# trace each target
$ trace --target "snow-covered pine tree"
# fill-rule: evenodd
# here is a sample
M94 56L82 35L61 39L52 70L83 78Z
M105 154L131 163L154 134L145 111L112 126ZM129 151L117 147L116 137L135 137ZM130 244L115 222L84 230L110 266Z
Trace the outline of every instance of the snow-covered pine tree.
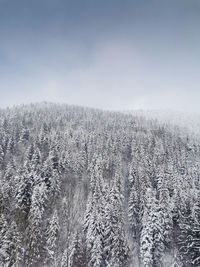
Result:
M47 198L47 194L46 185L43 183L35 185L31 196L31 205L28 217L29 224L26 230L27 235L26 236L27 249L25 252L25 264L42 264L44 255L45 253L43 243L44 238L44 234L42 228L42 220L45 207Z
M68 266L71 267L75 267L77 266L82 267L87 266L86 252L83 240L83 238L81 235L81 234L78 229L72 240L72 244L70 248L69 258L69 262Z
M68 267L68 256L69 252L68 254L68 249L65 249L63 253L62 254L61 263L61 267Z
M145 267L152 267L154 262L153 261L154 239L153 241L153 232L152 212L153 214L152 209L154 209L153 204L154 206L154 195L151 188L148 188L147 191L146 200L146 204L144 210L142 221L142 230L140 240L140 250L142 262L144 266Z
M89 259L88 266L93 266L97 267L102 265L104 259L103 256L103 250L104 228L104 219L103 221L104 213L104 198L103 187L104 187L103 183L102 172L99 161L98 159L97 161L92 174L91 192L90 196L88 200L86 216L85 217L84 230L86 234L86 241L88 257Z
M57 266L58 258L57 251L58 253L58 248L59 230L60 228L58 215L57 210L55 210L51 219L47 227L46 238L46 248L48 260L49 261L47 262L53 266Z
M23 255L24 251L23 251L21 235L18 230L17 227L16 223L13 221L8 229L8 227L5 227L5 232L3 236L2 237L2 242L0 250L0 258L1 266L20 266L22 262L23 258Z
M121 266L127 266L129 258L129 249L126 238L123 219L123 197L121 193L121 188L119 180L120 176L119 178L118 173L115 177L110 189L109 194L106 199L105 224L105 236L104 240L105 252L106 258L105 258L107 266L111 267L112 266L120 267Z
M150 188L147 190L146 199L146 204L144 210L142 222L141 243L141 256L144 266L160 266L162 260L162 256L165 248L164 243L163 226L163 222L162 211L160 207L157 198L156 200L155 190L154 190Z
M167 248L169 249L170 248L170 244L172 240L172 229L173 225L172 214L172 202L170 197L168 188L167 187L167 183L165 174L163 169L165 168L163 167L159 169L158 178L158 183L157 188L159 196L159 201L158 203L160 211L160 219L162 220L161 224L163 240L163 245Z

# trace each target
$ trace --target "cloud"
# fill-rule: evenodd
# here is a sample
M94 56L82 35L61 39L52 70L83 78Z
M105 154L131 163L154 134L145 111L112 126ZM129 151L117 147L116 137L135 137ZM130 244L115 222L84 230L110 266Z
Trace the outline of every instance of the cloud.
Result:
M44 47L37 56L30 56L27 66L27 70L23 68L16 73L14 72L7 75L0 79L1 85L0 90L2 95L1 100L1 106L41 101L50 101L81 105L115 110L136 109L170 109L199 111L197 100L200 96L198 90L193 90L193 94L189 94L187 86L189 75L181 78L180 73L184 70L178 69L176 73L172 72L173 66L164 63L164 56L160 62L158 58L153 59L144 49L137 46L134 41L114 39L112 40L99 42L88 54L79 47L74 47L67 44L56 42L52 50L52 45ZM193 83L193 88L197 87L198 80Z

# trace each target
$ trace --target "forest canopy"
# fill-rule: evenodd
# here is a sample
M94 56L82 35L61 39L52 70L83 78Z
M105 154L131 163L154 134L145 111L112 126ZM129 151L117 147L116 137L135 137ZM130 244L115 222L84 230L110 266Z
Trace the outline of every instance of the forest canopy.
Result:
M0 110L0 266L48 266L71 267L149 267L172 266L181 267L200 266L200 147L199 138L174 125L167 124L144 116L99 110L75 106L42 103L17 106Z

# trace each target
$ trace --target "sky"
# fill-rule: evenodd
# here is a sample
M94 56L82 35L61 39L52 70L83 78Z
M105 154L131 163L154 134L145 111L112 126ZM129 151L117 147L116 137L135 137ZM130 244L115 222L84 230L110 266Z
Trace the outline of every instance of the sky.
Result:
M112 110L147 109L161 109L200 112L200 0L16 0L0 0L0 107L4 107L24 103L47 101L79 105Z

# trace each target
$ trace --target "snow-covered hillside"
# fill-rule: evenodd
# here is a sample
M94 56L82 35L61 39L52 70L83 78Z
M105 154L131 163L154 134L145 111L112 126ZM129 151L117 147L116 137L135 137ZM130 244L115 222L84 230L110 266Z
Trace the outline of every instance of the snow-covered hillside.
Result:
M131 114L132 114L136 116L140 116L144 117L148 119L153 119L158 120L159 123L164 123L169 125L167 126L179 127L184 131L188 133L196 136L200 136L200 114L196 113L182 112L178 111L162 110L134 110L132 111L127 111L124 113Z
M41 103L14 107L0 110L0 266L18 266L99 267L145 267L200 266L200 145L197 136L184 133L183 129L155 120L150 114L126 114L118 112L110 112L74 106ZM199 125L195 121L191 124L195 132ZM186 126L190 128L189 121Z

